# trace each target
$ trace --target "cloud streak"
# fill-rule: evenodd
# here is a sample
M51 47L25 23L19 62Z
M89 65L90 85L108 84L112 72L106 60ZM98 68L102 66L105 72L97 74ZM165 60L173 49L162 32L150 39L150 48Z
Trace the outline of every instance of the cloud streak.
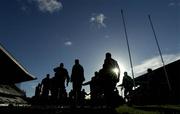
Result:
M169 2L168 6L171 7L180 6L180 2L179 1L171 0L171 2Z
M161 61L160 56L156 56L154 57L144 61L139 65L134 66L134 72L136 77L141 75L147 72L148 67L149 68L153 69L153 70L158 68L162 66L162 62ZM178 54L169 54L163 55L163 57L165 64L168 64L172 62L180 59L180 53Z
M177 5L173 2L170 2L168 5L169 7Z
M71 46L72 44L72 42L71 41L68 41L64 42L64 45L67 46Z
M31 8L30 5L31 4L36 5L38 9L42 12L54 13L55 12L60 11L63 7L62 3L58 0L17 0L17 2L18 2L22 5L21 10L24 11L28 11L26 10Z
M62 9L63 7L62 3L60 1L56 0L34 0L34 2L36 2L40 11L45 12L53 13L58 11Z
M106 18L104 14L100 13L101 14L93 14L93 16L91 16L90 21L92 23L98 26L98 28L105 27L106 27L106 23L105 25L104 21Z

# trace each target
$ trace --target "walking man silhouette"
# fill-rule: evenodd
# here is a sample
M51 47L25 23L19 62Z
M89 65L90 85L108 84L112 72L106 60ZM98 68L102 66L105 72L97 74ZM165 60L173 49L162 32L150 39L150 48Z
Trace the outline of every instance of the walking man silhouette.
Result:
M71 79L73 90L75 101L76 103L77 101L80 97L81 90L83 81L85 81L84 75L84 71L83 67L79 64L79 60L77 59L75 59L75 64L73 66L72 70Z

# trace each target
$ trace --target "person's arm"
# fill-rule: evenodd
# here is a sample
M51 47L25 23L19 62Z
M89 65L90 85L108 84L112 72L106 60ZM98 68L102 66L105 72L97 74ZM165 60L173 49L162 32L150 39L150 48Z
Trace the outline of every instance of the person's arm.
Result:
M84 70L82 66L81 65L82 73L82 79L83 77L82 82L85 81L84 72Z
M74 65L72 69L70 81L73 82L74 78Z
M85 86L90 84L92 82L90 81L84 83L81 85Z
M67 87L70 79L69 78L69 76L67 70L66 69L67 74L66 77L67 75L66 80L66 85Z

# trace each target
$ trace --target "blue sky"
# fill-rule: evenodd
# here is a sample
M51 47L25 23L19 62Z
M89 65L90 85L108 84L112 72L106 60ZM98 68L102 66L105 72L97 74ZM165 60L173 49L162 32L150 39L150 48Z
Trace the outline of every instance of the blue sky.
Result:
M118 61L122 74L125 69L131 75L128 55L124 32L120 10L123 9L127 25L127 29L132 56L133 66L134 66L135 76L145 73L147 68L157 68L162 65L159 57L157 48L147 15L150 14L153 21L159 42L166 64L176 60L180 58L180 40L179 36L180 30L180 0L0 0L0 42L16 59L21 64L33 75L38 78L37 80L23 83L21 84L21 88L26 91L28 96L34 95L34 88L45 76L48 72L53 77L54 75L53 68L59 66L60 62L63 62L70 75L72 67L76 58L80 59L80 62L84 68L86 81L90 80L96 70L97 72L102 66L106 51L112 52L112 57ZM69 91L71 86L66 89ZM88 86L85 90L89 91Z

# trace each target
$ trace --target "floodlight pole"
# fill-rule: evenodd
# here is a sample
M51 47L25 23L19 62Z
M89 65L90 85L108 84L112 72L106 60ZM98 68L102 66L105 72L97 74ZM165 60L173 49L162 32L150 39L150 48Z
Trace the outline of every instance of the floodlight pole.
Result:
M129 57L130 61L131 70L133 79L134 89L136 87L134 77L133 64L132 65L131 53L129 45L128 37L126 27L124 16L123 11L121 8L121 12L123 23L125 35L127 44Z
M152 16L148 15L149 21L153 32L156 43L156 44L158 48L159 53L163 66L163 68L165 75L168 86L170 92L172 88L171 89L171 85L169 81L167 71L165 67L165 64L163 59L162 54L158 41L154 27L152 22L151 17Z

